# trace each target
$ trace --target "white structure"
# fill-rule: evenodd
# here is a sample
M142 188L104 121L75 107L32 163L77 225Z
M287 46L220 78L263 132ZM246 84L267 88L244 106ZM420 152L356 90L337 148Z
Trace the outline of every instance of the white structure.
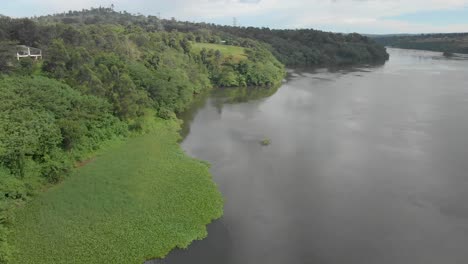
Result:
M35 48L22 45L20 46L18 46L18 50L16 55L18 60L20 60L20 58L30 57L36 59L34 60L41 59L42 59L42 50Z

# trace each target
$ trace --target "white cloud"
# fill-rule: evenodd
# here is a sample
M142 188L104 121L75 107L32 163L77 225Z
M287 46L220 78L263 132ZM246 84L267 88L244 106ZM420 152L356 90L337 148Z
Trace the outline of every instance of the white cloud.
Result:
M194 17L219 17L235 15L239 16L248 15L257 15L275 12L286 12L292 17L299 14L301 20L307 16L322 16L333 17L346 15L347 16L351 15L355 17L372 17L393 16L408 13L446 9L451 9L464 7L468 6L468 0L263 0L259 1L237 0L178 0L176 5L171 11L174 15Z
M397 16L403 14L439 10L454 9L468 7L468 0L174 0L170 1L156 0L107 0L103 1L93 0L68 1L58 0L6 0L11 6L14 1L19 7L28 4L43 7L39 10L46 10L50 12L59 12L71 9L77 9L100 6L109 6L112 2L118 10L125 10L136 13L151 14L162 13L163 17L175 17L182 20L211 21L218 21L223 18L237 17L256 22L257 17L267 18L269 24L279 27L307 28L309 27L334 30L368 32L405 32L464 31L468 30L465 24L451 25L440 27L428 24L417 24L385 19L385 17ZM258 18L258 26L267 24Z
M421 24L385 19L388 17L420 12L447 10L451 10L459 8L463 8L468 5L468 1L464 0L413 0L409 1L393 0L336 0L334 1L313 1L315 8L301 12L289 26L300 28L307 27L330 28L340 28L346 31L353 31L370 33L389 32L403 32L408 33L431 32L443 32L468 31L468 16L466 25L459 25L436 26L429 23Z

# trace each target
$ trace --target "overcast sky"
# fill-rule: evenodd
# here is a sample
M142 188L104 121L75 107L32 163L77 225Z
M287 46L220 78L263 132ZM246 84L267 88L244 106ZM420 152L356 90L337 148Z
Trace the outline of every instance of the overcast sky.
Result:
M212 22L222 24L232 24L235 16L240 26L263 26L273 28L313 28L322 30L339 32L380 33L417 33L440 32L468 32L468 0L172 0L166 1L158 0L0 0L0 14L17 17L40 15L92 7L115 5L117 11L125 10L132 13L141 13L147 15L156 15L160 13L162 17L167 18L175 17L180 20Z

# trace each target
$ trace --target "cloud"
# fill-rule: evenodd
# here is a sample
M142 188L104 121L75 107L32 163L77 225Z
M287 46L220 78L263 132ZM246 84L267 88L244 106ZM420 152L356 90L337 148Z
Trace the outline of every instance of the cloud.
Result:
M370 33L409 32L409 33L442 31L443 32L463 30L463 24L453 25L448 25L444 27L437 27L431 21L407 22L387 19L388 17L397 16L404 14L418 13L430 11L451 10L458 10L465 7L468 3L468 1L460 0L414 0L410 1L388 0L335 0L331 1L314 1L315 8L311 11L302 11L290 25L293 27L306 27L313 26L332 30L339 29L346 32L351 31L356 31ZM468 24L468 11L465 25ZM468 30L468 26L464 30Z
M41 14L100 6L110 6L111 3L115 4L117 10L124 10L135 13L152 14L161 13L163 17L175 17L182 20L197 21L205 21L219 23L232 23L232 17L237 17L241 25L268 26L278 28L316 28L325 30L346 32L355 31L367 33L429 32L468 31L468 0L174 0L170 1L156 0L86 0L74 1L52 0L0 0L13 12L17 12L14 8L21 9L28 14L12 14L16 15L33 15L35 11ZM466 8L467 20L442 26L433 24L431 20L423 21L405 21L396 19L401 15L425 12L460 10Z

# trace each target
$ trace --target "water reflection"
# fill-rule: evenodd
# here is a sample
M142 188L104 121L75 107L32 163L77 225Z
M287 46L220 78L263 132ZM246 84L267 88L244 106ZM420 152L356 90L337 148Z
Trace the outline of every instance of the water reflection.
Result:
M183 121L180 132L181 138L184 139L190 132L191 123L192 123L199 110L203 108L206 105L207 99L209 96L209 92L208 92L196 95L190 107L185 111L177 115L178 118Z
M216 88L208 92L196 96L193 103L188 110L178 114L178 118L184 121L183 122L180 133L183 139L190 133L190 126L199 110L206 106L209 97L210 98L209 102L217 109L220 115L222 112L223 105L228 104L232 104L248 102L253 100L257 100L270 97L279 89L280 85L276 86L268 87L242 87L220 88Z

